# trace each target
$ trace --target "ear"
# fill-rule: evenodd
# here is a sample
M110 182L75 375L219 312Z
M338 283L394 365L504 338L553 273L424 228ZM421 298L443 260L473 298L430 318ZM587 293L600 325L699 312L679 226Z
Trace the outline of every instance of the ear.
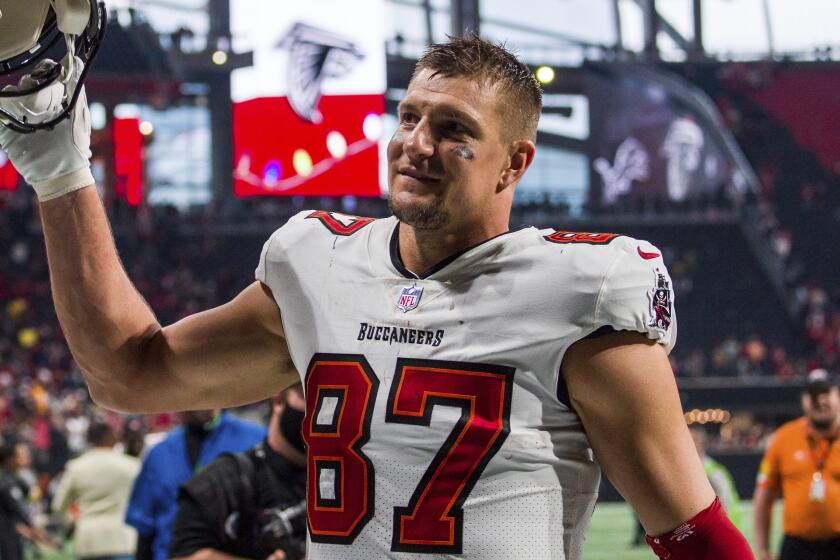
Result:
M501 192L506 189L518 183L533 161L536 149L533 141L525 139L521 139L513 142L511 145L506 167L502 171L497 186L497 192Z

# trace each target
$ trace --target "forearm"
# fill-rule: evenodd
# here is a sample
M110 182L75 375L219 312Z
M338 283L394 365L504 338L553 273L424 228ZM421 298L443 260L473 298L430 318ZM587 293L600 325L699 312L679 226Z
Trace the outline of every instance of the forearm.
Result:
M680 437L670 431L681 431L684 426L671 422L671 426L652 426L648 423L636 423L633 418L627 417L624 422L627 433L626 442L617 443L612 446L601 444L593 447L606 473L625 497L634 507L648 535L657 535L672 530L704 509L714 500L715 494L693 449L688 447L691 443L687 435ZM667 438L661 434L671 434Z
M763 554L769 551L769 537L773 511L772 510L775 499L775 494L771 491L765 488L756 488L754 496L754 508L753 506L755 543L760 552Z
M118 405L114 396L122 390L129 391L129 381L134 377L141 349L160 327L149 307L131 283L118 257L106 215L95 188L86 188L41 204L41 213L46 243L52 290L57 315L74 357L85 375L93 397L108 406Z
M35 540L33 528L29 524L21 522L15 523L15 529L18 534L23 538L30 541L34 541Z
M634 333L618 333L576 344L567 354L564 367L564 375L570 391L573 406L580 417L596 456L605 472L616 487L633 506L648 534L659 534L672 530L707 507L714 500L714 493L706 476L685 424L675 380L664 350Z

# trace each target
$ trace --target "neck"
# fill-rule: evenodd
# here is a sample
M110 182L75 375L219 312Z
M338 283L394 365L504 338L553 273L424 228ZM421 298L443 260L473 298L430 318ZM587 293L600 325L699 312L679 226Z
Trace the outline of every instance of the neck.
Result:
M809 425L815 432L824 437L832 437L836 436L840 427L840 417L838 417L827 427L823 428L816 426L809 418L808 423Z
M418 275L451 256L508 231L508 221L504 219L496 223L488 222L479 224L474 227L464 227L460 229L429 230L419 230L407 224L400 222L399 227L399 242L400 256L406 268Z

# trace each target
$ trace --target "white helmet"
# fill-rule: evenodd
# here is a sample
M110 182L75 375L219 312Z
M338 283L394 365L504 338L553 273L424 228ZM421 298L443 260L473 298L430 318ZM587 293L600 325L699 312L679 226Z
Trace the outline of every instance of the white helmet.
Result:
M98 50L104 34L106 14L104 4L89 0L0 0L0 78L5 86L0 89L0 123L20 132L29 132L52 127L68 116L75 104L90 65ZM61 63L53 63L48 57L61 58Z

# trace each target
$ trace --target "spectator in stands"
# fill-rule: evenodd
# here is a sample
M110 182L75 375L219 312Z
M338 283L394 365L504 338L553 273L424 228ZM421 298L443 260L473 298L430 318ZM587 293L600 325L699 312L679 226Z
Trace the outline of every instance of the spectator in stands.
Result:
M301 431L305 405L301 386L297 385L272 398L267 439L245 453L225 454L215 460L183 486L178 499L178 513L172 533L169 557L196 560L229 556L259 560L298 560L306 555L306 453Z
M179 488L204 466L223 453L244 451L261 441L267 435L264 427L234 418L217 410L206 410L184 413L182 426L175 429L159 444L150 449L144 460L139 474L133 487L125 521L138 530L137 560L167 560L172 526L177 512L177 499Z
M88 429L89 450L67 464L52 502L52 509L65 517L74 504L78 511L75 519L74 542L75 555L82 559L117 560L129 560L135 553L137 537L136 531L124 523L125 512L133 482L140 468L140 461L134 457L115 451L116 437L110 424L95 420Z
M758 560L772 560L769 544L769 530L771 525L773 504L780 494L784 501L783 531L784 535L779 560L835 560L840 557L840 482L835 473L840 472L840 446L834 444L840 432L840 394L834 377L824 370L818 369L809 373L807 387L801 399L804 416L780 427L772 438L760 467L754 499L754 521L755 537L759 550Z
M28 467L32 459L27 446L20 442L11 442L0 445L0 559L5 560L24 560L23 539L29 540L50 546L53 542L44 531L33 524L28 505L29 486L18 476L18 471Z
M695 446L700 457L706 474L715 492L733 524L743 531L743 527L741 514L740 499L731 474L726 467L709 456L706 452L706 447L708 436L705 430L697 426L692 426L690 430Z

